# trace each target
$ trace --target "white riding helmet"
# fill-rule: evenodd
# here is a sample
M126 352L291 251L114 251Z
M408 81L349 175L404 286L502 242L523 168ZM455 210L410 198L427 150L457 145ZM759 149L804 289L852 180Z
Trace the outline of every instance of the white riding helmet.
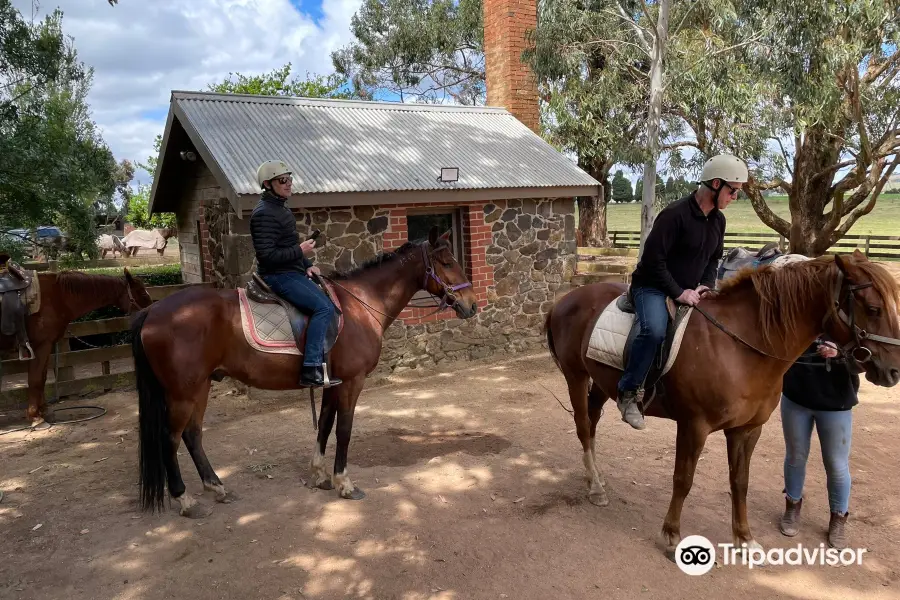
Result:
M260 188L263 188L263 182L268 181L282 175L290 175L292 172L285 162L278 160L271 160L265 162L260 165L257 171L257 177Z
M700 179L701 182L708 182L715 179L720 179L727 182L744 183L748 182L748 169L745 163L733 155L721 154L711 158L704 164Z

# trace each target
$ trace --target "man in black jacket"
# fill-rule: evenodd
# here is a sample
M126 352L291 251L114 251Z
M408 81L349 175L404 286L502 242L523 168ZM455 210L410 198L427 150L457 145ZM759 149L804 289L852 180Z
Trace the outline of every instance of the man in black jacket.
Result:
M632 276L631 293L640 330L633 343L624 372L619 382L617 403L624 421L636 429L644 429L645 423L636 403L642 398L644 381L661 345L665 339L668 322L666 298L670 297L683 304L695 305L706 291L714 288L718 262L723 254L725 218L721 211L735 198L748 178L748 169L742 161L732 155L717 155L708 160L703 167L698 190L671 204L659 213L646 240L642 256Z
M300 386L319 387L324 385L324 344L328 326L334 316L335 308L329 298L310 280L311 276L321 274L305 254L313 254L316 241L309 239L300 244L294 215L285 203L291 194L292 173L283 161L267 161L258 168L257 176L260 187L264 190L258 203L251 215L250 228L260 276L273 291L310 316L306 334L303 365L301 371ZM341 379L330 377L329 386L341 384Z

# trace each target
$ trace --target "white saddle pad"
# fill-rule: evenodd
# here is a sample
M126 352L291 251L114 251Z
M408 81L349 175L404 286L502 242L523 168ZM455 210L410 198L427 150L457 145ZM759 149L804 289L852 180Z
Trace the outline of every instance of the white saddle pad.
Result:
M302 355L294 340L287 311L279 304L258 303L248 298L244 288L239 288L238 292L241 306L241 323L245 338L250 346L259 351L269 353Z
M617 307L617 301L613 300L599 316L593 328L586 353L587 357L622 371L624 371L623 359L626 341L637 315L623 312ZM685 331L693 312L692 306L680 323L675 333L669 356L661 375L669 371L676 360Z

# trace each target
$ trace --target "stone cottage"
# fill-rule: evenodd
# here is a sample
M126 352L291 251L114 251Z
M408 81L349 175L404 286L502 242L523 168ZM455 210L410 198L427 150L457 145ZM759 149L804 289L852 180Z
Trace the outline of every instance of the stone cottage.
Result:
M385 370L451 360L484 358L493 354L538 349L545 345L541 331L542 319L557 296L568 290L575 265L574 198L600 194L600 184L537 135L537 97L533 80L522 76L522 66L504 44L522 43L523 15L490 0L485 3L488 90L490 107L474 107L173 92L150 202L151 212L174 212L176 216L185 282L211 281L224 288L245 284L256 265L249 233L249 215L259 198L255 168L272 157L284 160L294 170L294 189L288 204L295 212L301 238L319 228L324 235L315 258L322 271L348 269L380 253L425 236L432 225L451 230L454 249L477 293L480 312L476 319L461 321L450 311L428 317L433 309L408 307L387 332L381 367ZM536 17L533 10L524 14L525 25ZM429 296L423 293L412 304L424 304ZM502 29L507 35L487 35Z

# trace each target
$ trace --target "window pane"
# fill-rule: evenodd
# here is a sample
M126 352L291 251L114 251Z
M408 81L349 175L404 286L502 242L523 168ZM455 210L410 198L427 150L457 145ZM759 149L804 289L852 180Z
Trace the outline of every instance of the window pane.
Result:
M426 214L422 215L407 215L408 241L423 241L427 239L431 228L437 225L440 236L452 228L453 222L452 214ZM455 242L453 234L451 234L451 245Z

